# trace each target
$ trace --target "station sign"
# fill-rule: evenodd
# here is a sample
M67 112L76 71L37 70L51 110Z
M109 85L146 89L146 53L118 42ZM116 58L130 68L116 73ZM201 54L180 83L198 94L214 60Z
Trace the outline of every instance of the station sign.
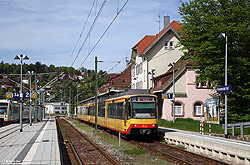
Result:
M225 93L233 91L232 90L232 85L227 85L229 86L225 86L217 87L217 93Z
M8 99L13 98L13 93L11 92L6 92L6 98Z
M7 99L14 98L14 99L19 98L30 98L31 97L33 99L37 98L37 94L34 92L31 93L31 94L28 92L21 93L15 92L11 93L13 92L6 92L6 97Z
M13 98L20 98L21 96L21 94L17 92L13 92Z
M173 99L173 94L171 93L165 93L167 94L162 94L162 99Z
M23 97L26 98L30 98L30 93L29 92L25 92L24 94L23 92Z
M34 92L31 93L31 98L33 99L37 98L37 94Z

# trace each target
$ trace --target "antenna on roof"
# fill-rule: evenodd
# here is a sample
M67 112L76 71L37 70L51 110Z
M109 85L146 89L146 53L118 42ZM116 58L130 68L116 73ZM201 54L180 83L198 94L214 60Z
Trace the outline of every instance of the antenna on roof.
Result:
M159 23L159 33L161 28L160 26L161 22L160 16L161 18L160 13L160 11L158 15L157 14L158 18L158 21L155 21Z
M127 56L127 52L126 55L125 59L126 65L126 69L128 67L129 63L128 57Z

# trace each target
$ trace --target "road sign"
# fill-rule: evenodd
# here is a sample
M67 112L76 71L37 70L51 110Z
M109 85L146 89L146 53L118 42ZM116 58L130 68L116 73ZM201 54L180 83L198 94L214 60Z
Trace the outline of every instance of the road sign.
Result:
M233 91L232 90L232 85L227 85L229 86L225 86L217 87L217 93L225 93Z
M20 98L20 93L16 92L13 92L13 98Z
M6 92L6 97L7 99L12 98L13 98L13 93L11 92Z
M162 94L162 99L166 99L166 94Z

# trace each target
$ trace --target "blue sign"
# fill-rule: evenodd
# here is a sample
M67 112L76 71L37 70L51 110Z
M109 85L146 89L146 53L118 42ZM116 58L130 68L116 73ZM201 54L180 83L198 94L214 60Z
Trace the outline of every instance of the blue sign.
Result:
M171 93L167 93L167 99L173 99L173 94Z
M25 92L24 94L23 92L23 97L26 98L30 98L30 93L29 92Z
M228 86L217 87L217 93L225 93L233 91L232 90L232 85L228 85Z
M20 93L16 92L13 92L13 98L20 98Z

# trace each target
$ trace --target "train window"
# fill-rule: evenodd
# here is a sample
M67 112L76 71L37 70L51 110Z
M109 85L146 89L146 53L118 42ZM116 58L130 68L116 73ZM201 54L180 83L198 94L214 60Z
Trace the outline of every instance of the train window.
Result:
M134 102L133 104L132 102L133 108L133 118L155 118L156 116L155 102Z
M7 112L7 105L9 104L0 104L0 114L3 114Z
M119 102L121 103L117 103L117 119L123 119L123 102Z
M103 117L105 116L105 103L103 102L99 102L98 105L98 116Z
M127 102L126 106L126 110L127 114L126 112L127 116L127 120L128 119L132 118L132 114L130 102Z

